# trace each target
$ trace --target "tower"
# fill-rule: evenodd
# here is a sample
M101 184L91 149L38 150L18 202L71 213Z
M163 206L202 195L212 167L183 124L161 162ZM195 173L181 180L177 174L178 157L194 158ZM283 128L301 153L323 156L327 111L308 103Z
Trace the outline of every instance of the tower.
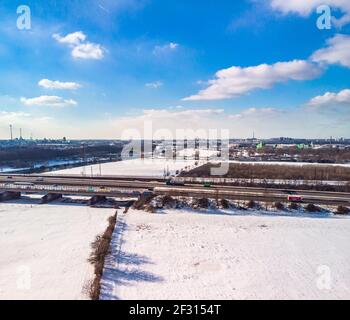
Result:
M12 142L13 139L13 129L12 124L9 125L10 129L10 136Z

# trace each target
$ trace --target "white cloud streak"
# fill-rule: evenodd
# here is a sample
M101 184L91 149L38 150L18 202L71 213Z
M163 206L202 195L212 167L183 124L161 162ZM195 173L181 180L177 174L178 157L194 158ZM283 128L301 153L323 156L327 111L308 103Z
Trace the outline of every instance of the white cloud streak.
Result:
M163 82L159 81L155 81L155 82L146 83L145 86L148 88L157 89L161 87L162 85L163 87Z
M44 88L49 89L68 90L76 90L82 87L81 86L81 85L75 82L67 82L55 81L47 79L43 79L38 82L38 85Z
M158 45L154 47L153 52L154 55L160 55L168 53L174 51L178 48L179 48L179 44L177 43L171 42L164 45Z
M28 98L22 97L20 100L22 104L26 105L27 106L35 106L54 107L66 107L78 105L76 101L71 99L63 99L62 97L56 96L38 96L40 97Z

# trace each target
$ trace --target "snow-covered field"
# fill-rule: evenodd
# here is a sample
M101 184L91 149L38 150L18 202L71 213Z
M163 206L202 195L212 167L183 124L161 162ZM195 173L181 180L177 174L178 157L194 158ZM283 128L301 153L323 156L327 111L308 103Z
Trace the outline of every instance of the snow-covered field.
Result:
M113 253L109 258L104 274L102 299L350 299L350 219L333 217L328 215L313 215L287 216L250 211L244 214L240 211L230 214L223 212L214 213L172 210L167 210L159 214L151 214L140 211L130 211L125 215L120 215L112 246Z
M350 299L350 218L340 218L327 214L315 215L277 213L264 214L260 211L242 211L230 212L183 210L166 210L156 214L151 214L140 211L131 210L126 214L119 214L117 226L103 278L102 298L107 299L278 299L292 298L311 299L326 299L331 298ZM82 288L93 278L93 268L87 261L91 251L90 244L107 227L107 218L115 212L111 209L94 209L81 205L55 203L46 205L40 205L32 201L22 199L0 204L0 299L84 299L88 297ZM108 175L163 176L164 170L172 172L194 165L194 161L168 161L159 160L132 160L92 166L93 175L103 174ZM65 174L91 174L91 166L53 172Z
M88 176L109 175L118 175L139 176L162 177L164 176L164 172L172 174L175 174L177 170L194 168L195 160L175 160L177 161L161 159L134 159L132 160L106 163L86 166L84 167L79 167L51 172L48 174L74 174L81 175L83 174ZM199 162L199 165L203 164L203 161Z
M98 234L103 233L108 224L107 220L115 211L111 209L95 209L84 206L59 204L41 205L32 200L28 201L23 199L9 203L0 203L0 299L88 299L87 293L82 289L94 276L93 266L87 262L91 251L90 245Z

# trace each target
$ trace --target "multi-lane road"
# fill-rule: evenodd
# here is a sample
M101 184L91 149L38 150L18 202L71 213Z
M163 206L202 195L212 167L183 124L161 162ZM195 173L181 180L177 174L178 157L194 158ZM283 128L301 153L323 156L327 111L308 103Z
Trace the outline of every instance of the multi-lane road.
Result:
M288 195L296 195L301 197L305 203L337 205L350 205L350 193L330 192L306 190L295 190L268 188L258 188L242 187L223 185L214 185L207 187L197 183L187 183L184 185L166 185L166 179L162 178L142 177L127 177L105 176L91 177L72 175L0 175L0 191L28 193L55 194L94 196L98 195L110 197L137 197L146 192L152 192L156 195L187 196L196 197L221 198L239 200L274 201L287 201Z

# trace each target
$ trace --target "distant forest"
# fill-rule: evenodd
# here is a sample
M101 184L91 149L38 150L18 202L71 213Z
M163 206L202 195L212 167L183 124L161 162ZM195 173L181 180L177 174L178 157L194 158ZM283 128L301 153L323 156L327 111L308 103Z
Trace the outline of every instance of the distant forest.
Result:
M291 165L285 164L281 165L277 164L259 164L258 162L254 164L244 163L230 163L228 173L219 177L226 178L260 179L306 180L316 180L339 181L350 181L350 167L331 165ZM193 169L188 172L182 172L180 176L197 177L210 177L210 169L218 165L208 163Z
M60 160L70 160L81 159L81 160L92 157L104 157L121 155L122 145L96 145L86 146L78 145L76 146L63 147L41 146L24 146L12 147L4 149L0 149L0 165L3 166L20 167L29 166L34 163L39 161Z
M269 146L266 146L262 149L257 151L255 150L252 152L256 152L263 156L265 155L267 156L272 155L279 156L288 155L298 159L298 161L305 162L330 163L339 163L350 162L350 149L330 148L310 149L312 148L300 149L295 147L277 148L273 148Z

